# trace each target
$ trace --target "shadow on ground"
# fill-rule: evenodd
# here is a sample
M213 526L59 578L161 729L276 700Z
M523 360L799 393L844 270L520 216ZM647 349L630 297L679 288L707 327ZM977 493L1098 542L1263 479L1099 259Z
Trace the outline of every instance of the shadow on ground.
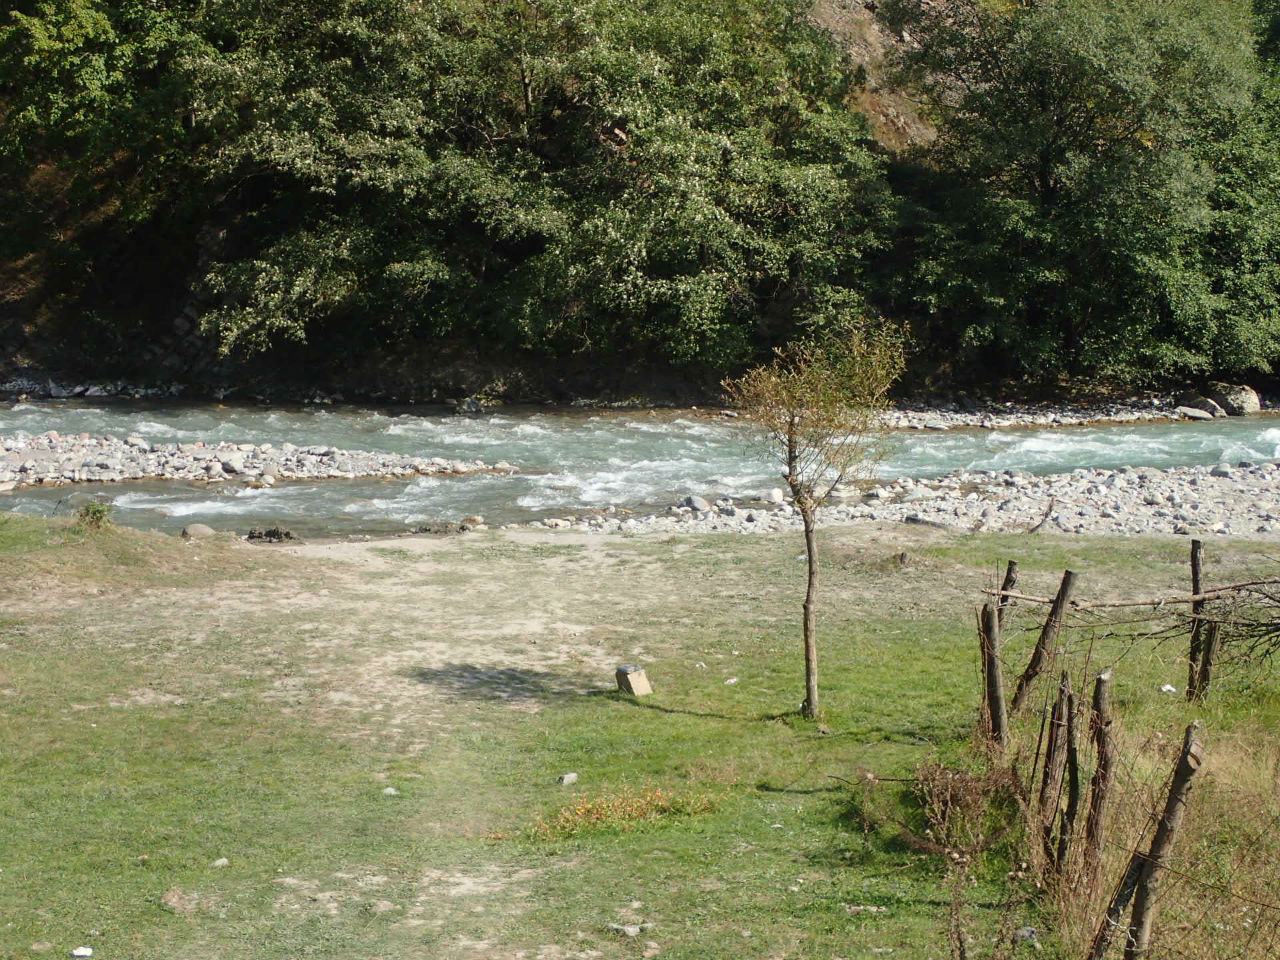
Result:
M462 663L433 667L413 668L409 673L411 679L426 686L432 687L441 693L458 698L487 702L539 702L581 696L588 692L583 677L533 669L484 667L479 665Z

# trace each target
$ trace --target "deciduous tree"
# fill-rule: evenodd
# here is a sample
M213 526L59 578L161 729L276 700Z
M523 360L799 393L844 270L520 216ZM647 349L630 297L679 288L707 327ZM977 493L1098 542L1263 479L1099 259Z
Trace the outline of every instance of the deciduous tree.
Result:
M807 582L803 610L803 640L805 671L804 717L815 718L819 712L816 615L820 571L816 527L817 513L840 484L868 471L878 460L882 442L881 414L890 388L903 368L902 341L889 329L866 322L833 326L820 337L801 340L776 349L773 360L723 384L729 399L762 430L762 440L769 455L780 466L803 525L807 562Z

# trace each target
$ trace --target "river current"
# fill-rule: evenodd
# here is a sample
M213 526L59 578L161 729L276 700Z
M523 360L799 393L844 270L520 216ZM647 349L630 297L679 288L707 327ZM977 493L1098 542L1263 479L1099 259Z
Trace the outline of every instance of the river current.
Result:
M479 513L490 525L601 509L611 505L639 511L661 510L685 495L750 497L779 486L777 470L753 443L751 429L714 411L588 411L553 408L507 408L480 416L456 416L440 410L398 410L329 406L265 408L255 406L70 400L25 402L0 406L0 435L38 434L52 429L64 434L140 435L153 443L286 443L511 463L521 471L511 476L480 475L283 483L268 489L252 489L233 482L214 485L155 481L24 488L0 498L0 508L32 514L69 513L88 497L110 498L118 523L173 532L193 521L242 532L250 527L281 523L302 535L389 533L426 522L455 521ZM1149 422L1049 428L956 429L896 432L878 472L881 477L936 477L954 470L1023 470L1038 474L1064 473L1080 467L1177 466L1280 459L1280 417L1259 416L1203 422Z

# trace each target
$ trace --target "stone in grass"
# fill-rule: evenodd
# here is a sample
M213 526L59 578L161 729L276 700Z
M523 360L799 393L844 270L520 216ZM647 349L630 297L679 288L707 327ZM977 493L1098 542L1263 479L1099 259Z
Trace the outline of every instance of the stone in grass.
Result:
M229 859L225 857L222 857L212 862L211 866L215 868L224 868L229 866Z
M652 929L655 925L651 922L646 921L634 924L624 924L610 923L607 928L613 932L624 936L633 938L638 936L642 933Z
M579 775L575 772L569 772L559 776L557 782L561 785L567 786L575 783L578 781Z
M1038 951L1042 949L1041 945L1038 940L1036 928L1029 926L1025 926L1017 929L1013 936L1013 941L1016 946L1027 946Z
M622 664L616 670L615 677L618 689L622 692L637 696L648 695L652 693L652 688L645 672L641 666L634 664Z
M399 796L400 792L396 788L392 786L388 786L382 790L382 794L386 796Z
M93 949L85 946L81 946L73 949L70 955L74 958L88 958L93 956Z
M207 538L214 535L216 531L208 525L197 523L185 525L181 532L181 537L186 540Z

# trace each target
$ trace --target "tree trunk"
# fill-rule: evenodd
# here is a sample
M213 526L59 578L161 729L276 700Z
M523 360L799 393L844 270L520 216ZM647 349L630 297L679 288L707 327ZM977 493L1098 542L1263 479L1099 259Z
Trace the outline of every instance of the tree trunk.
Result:
M819 710L817 670L816 605L819 582L819 562L815 526L815 509L811 503L798 503L803 521L807 558L808 575L806 596L803 606L803 633L805 660L806 697L802 709L803 716L812 719L817 718Z

